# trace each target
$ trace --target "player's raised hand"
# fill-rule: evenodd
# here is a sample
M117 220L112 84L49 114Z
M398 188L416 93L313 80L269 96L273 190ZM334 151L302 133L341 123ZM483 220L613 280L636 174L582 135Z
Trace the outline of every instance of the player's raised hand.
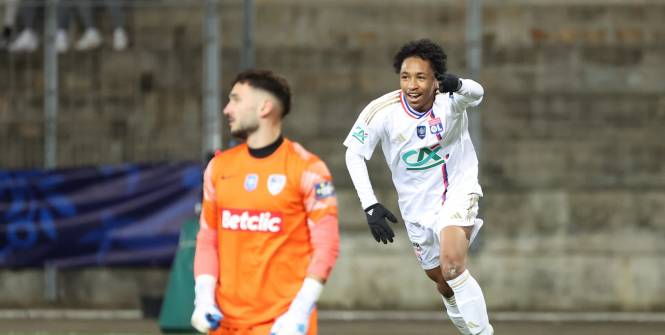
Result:
M214 330L218 328L220 324L220 322L223 318L222 314L216 306L212 305L205 306L196 306L192 315L191 319L191 323L194 328L198 331L202 333L206 333L211 330Z
M439 83L439 91L442 93L451 93L456 92L462 87L462 83L458 76L451 74L445 74Z
M365 209L365 212L370 230L375 240L387 244L388 241L392 243L393 241L394 233L392 229L386 221L386 219L394 223L397 223L397 218L387 209L381 203L377 203Z

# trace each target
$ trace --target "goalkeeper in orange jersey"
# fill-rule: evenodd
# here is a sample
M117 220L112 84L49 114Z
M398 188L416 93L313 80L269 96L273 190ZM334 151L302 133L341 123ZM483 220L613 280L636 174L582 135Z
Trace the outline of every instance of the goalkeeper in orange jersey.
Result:
M223 113L228 119L232 136L245 140L243 144L217 154L208 164L204 174L202 209L194 263L195 287L195 308L191 318L192 325L201 333L251 335L290 335L317 334L316 303L339 253L337 202L330 172L321 159L282 135L282 118L289 113L291 101L290 92L287 82L269 71L247 70L236 77Z

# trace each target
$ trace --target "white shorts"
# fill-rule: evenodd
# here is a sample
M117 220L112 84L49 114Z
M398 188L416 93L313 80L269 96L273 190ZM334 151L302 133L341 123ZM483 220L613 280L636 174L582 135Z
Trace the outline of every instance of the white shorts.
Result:
M417 258L424 270L429 270L435 268L440 265L439 257L440 255L440 233L446 226L473 226L470 238L469 245L473 242L483 224L483 220L476 217L478 213L478 203L480 196L477 194L468 194L468 195L456 198L449 198L443 205L434 215L423 218L422 222L405 222L408 235L414 249Z

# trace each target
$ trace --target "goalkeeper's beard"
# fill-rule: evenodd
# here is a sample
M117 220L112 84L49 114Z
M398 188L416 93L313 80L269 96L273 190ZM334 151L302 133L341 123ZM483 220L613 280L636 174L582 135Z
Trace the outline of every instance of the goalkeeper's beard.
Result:
M239 139L244 141L252 134L259 130L259 123L255 120L246 120L244 124L239 122L238 123L235 129L231 128L231 136Z
M231 135L241 140L246 140L248 137L250 135L258 130L258 125L250 125L242 127L234 130L231 130Z

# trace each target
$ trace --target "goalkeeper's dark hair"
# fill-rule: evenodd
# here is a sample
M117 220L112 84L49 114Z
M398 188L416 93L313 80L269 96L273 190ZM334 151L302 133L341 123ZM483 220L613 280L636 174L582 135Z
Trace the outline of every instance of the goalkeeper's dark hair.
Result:
M405 43L394 57L393 65L396 73L400 72L403 61L407 58L414 56L419 57L429 62L436 78L440 82L443 78L447 70L446 66L447 56L442 48L442 47L428 39L421 39Z
M250 69L239 73L233 81L232 86L238 83L245 83L254 88L263 90L273 95L281 103L282 111L282 118L289 113L291 105L291 94L289 86L285 79L268 70L254 69Z

